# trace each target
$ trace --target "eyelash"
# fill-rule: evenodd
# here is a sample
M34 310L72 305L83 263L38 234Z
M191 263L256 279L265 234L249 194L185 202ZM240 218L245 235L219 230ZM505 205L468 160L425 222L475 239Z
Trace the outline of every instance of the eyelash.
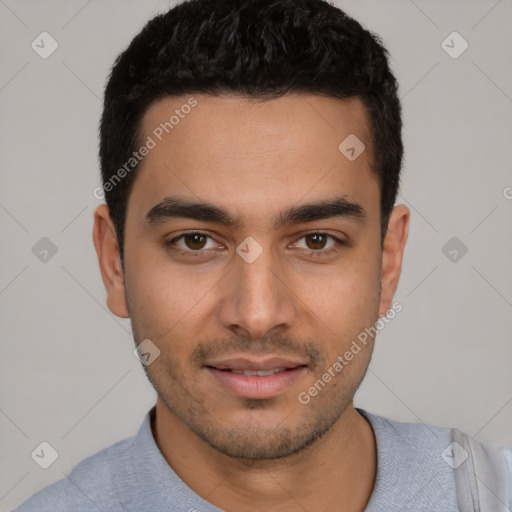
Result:
M189 235L197 235L204 236L213 240L213 238L208 232L190 231L181 234L170 241L165 242L166 247L170 248L174 252L180 255L190 257L203 257L207 256L209 252L217 252L214 250L184 250L179 248L173 247L178 241ZM335 241L335 246L325 250L312 250L302 249L303 253L306 252L307 257L318 257L327 256L337 252L341 246L346 246L348 243L329 233L319 230L321 231L315 231L302 235L299 240L307 236L314 235L324 235Z

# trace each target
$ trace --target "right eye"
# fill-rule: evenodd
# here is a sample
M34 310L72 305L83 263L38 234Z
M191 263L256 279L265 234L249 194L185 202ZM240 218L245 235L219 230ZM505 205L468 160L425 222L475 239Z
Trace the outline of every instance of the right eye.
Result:
M196 231L183 233L164 244L171 250L181 255L194 257L209 256L212 250L220 244L215 245L213 238L208 233ZM213 244L213 245L207 248L208 240L209 238Z

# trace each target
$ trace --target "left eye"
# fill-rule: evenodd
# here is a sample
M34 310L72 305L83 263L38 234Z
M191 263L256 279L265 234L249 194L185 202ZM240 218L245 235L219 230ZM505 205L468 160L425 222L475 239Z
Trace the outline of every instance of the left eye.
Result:
M306 247L300 247L308 250L319 251L333 248L340 241L335 237L331 235L324 233L318 232L320 233L312 233L304 235L299 240L305 240ZM329 240L331 241L331 244L327 246L326 245ZM299 245L296 242L295 246Z

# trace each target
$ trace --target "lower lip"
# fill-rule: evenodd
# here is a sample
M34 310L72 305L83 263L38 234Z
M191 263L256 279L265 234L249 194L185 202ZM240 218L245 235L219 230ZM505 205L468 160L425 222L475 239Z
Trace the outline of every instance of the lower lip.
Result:
M242 398L255 399L264 399L273 397L292 385L305 375L307 369L305 366L301 366L268 376L249 376L237 374L229 371L225 371L212 368L206 368L211 375L225 388L232 393Z

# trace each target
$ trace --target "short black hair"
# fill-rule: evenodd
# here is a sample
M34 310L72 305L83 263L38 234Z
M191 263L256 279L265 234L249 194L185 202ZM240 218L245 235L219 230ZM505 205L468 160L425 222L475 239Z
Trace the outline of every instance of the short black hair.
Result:
M127 203L138 165L126 172L126 164L140 146L140 130L142 118L150 105L162 97L199 93L216 95L233 93L256 99L269 100L290 93L307 93L343 99L358 97L363 101L369 115L372 144L372 167L379 179L381 195L381 245L398 191L403 154L401 108L397 93L398 85L388 63L388 53L378 36L367 30L341 10L323 0L188 0L151 19L114 63L105 91L103 112L100 125L100 162L105 199L116 230L122 259Z

